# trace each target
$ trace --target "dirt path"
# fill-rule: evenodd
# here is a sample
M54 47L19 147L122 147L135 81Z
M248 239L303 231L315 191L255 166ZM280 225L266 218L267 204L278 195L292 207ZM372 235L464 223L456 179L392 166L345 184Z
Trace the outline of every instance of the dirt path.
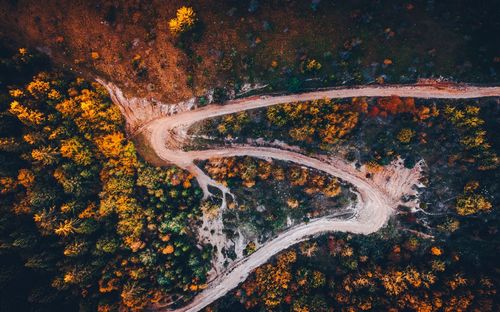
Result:
M180 124L184 121L194 120L198 121L209 118L257 108L266 107L286 103L307 101L328 98L377 97L397 96L404 97L427 98L458 99L488 97L500 97L500 86L484 87L470 85L444 84L389 85L375 85L344 88L332 88L324 90L297 94L273 96L255 96L228 101L221 105L210 105L191 111L195 106L193 99L175 104L168 104L142 98L126 98L118 87L99 79L96 80L107 88L113 101L118 104L127 121L129 128L132 132L142 132L153 120L158 119L168 118L173 122ZM170 119L174 115L175 119Z
M186 152L187 158L200 159L208 159L214 157L249 156L261 158L270 158L293 162L317 169L346 181L355 186L358 191L358 199L353 218L345 220L328 217L324 217L313 220L308 223L295 226L281 233L277 237L266 243L254 253L247 257L232 263L228 269L209 284L207 289L198 295L189 305L173 311L179 312L190 311L198 311L220 298L243 282L253 270L267 262L269 258L295 244L308 239L313 236L322 233L335 231L348 232L358 234L369 234L377 231L387 222L402 195L415 193L412 189L413 185L418 184L420 173L419 167L410 170L396 165L390 167L395 169L379 175L386 177L395 172L398 178L391 177L389 181L384 178L376 179L385 182L380 184L365 178L366 172L357 170L352 166L339 159L330 158L321 160L303 155L298 153L271 148L237 147L229 149ZM387 185L391 181L395 182Z
M213 180L195 165L193 161L216 157L247 156L277 159L292 162L319 170L349 182L358 190L358 200L353 218L346 220L323 217L290 228L262 246L250 256L237 260L210 282L207 288L195 297L191 303L174 311L179 312L189 311L194 312L202 309L221 297L244 281L253 270L263 264L272 256L289 247L314 235L326 232L339 231L361 234L373 233L383 227L399 203L402 195L415 194L413 187L418 181L420 174L419 165L412 169L405 169L400 162L387 167L381 172L368 179L362 167L360 171L341 159L316 156L307 156L297 152L273 148L242 146L221 149L185 152L181 149L188 138L187 131L192 124L205 119L246 110L286 103L326 98L344 98L364 96L376 97L396 95L403 97L434 98L448 98L452 99L500 96L500 87L414 85L406 86L373 86L343 89L334 89L291 95L254 97L230 101L224 105L210 105L194 110L177 110L177 114L167 115L161 113L161 108L156 114L152 105L145 105L144 99L126 99L118 88L110 84L103 83L108 89L114 102L120 106L132 130L146 134L151 147L166 164L173 164L191 172L196 177L205 197L211 196L208 186L212 186L221 190L224 199L221 209L225 208L225 198L231 193L228 188ZM216 230L211 243L219 247L224 246L223 235ZM213 263L218 270L222 270L221 261L226 259L219 259ZM212 227L220 230L222 226L221 221ZM141 107L145 107L146 112L141 112ZM219 253L216 258L224 257ZM137 105L138 100L142 105Z

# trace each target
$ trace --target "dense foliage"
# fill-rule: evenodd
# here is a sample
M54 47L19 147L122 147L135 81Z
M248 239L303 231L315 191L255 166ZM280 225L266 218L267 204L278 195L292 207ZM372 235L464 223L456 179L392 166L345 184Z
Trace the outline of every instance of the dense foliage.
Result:
M216 215L218 206L211 202L199 203L201 196L191 175L176 168L159 169L144 163L136 154L134 144L125 136L121 115L100 86L52 70L46 61L22 49L13 57L1 55L0 71L0 310L76 310L76 303L91 310L110 311L121 307L138 311L150 303L182 297L178 305L203 288L211 254L208 248L196 245L192 231L201 212ZM302 244L278 256L275 262L264 265L227 302L220 305L221 310L234 311L238 309L292 311L330 311L331 307L343 311L373 310L404 311L498 311L495 300L498 278L497 262L498 190L498 139L493 136L487 118L497 120L498 108L472 100L458 103L418 103L413 99L391 98L355 99L350 102L334 103L328 100L287 104L270 108L263 112L252 112L226 116L212 123L212 134L228 141L262 137L278 138L316 152L327 153L345 147L348 158L375 171L401 155L409 168L421 157L426 163L427 188L421 191L422 206L418 212L400 209L392 225L380 235L365 237L340 234ZM298 212L296 216L315 215L307 200L311 194L335 198L341 190L338 181L299 167L282 167L262 161L228 159L205 162L205 170L217 180L254 190L288 179L296 192L289 192L280 204L285 209ZM284 224L284 215L271 210L258 213L252 214L264 219L263 228ZM312 72L322 70L318 61L305 59L303 69ZM251 253L256 246L249 244L245 253Z
M295 312L326 311L497 311L499 307L496 299L499 279L496 255L500 245L497 237L499 177L498 140L495 135L498 119L498 104L495 100L443 101L416 101L410 98L389 97L374 99L352 99L349 104L339 104L338 114L357 114L356 123L336 144L324 145L321 136L311 135L307 147L318 153L343 153L357 165L365 164L369 172L375 172L398 157L405 158L405 166L412 167L418 159L424 161L425 188L420 189L421 205L412 210L400 206L388 228L377 234L366 237L339 233L299 245L277 256L274 262L257 269L240 288L212 308L217 311L291 311ZM327 101L324 106L312 104L306 110L300 103L290 104L252 112L243 118L239 115L217 119L212 126L220 132L210 132L227 140L242 142L258 134L268 137L278 137L295 144L302 143L291 135L296 128L314 122L316 116L329 109ZM304 113L294 114L299 109ZM322 129L321 124L315 130ZM314 114L306 113L315 110Z
M138 158L133 143L125 137L120 110L111 103L105 90L98 85L51 70L47 63L21 48L15 56L1 58L0 169L0 222L1 292L0 311L17 310L17 303L28 303L40 310L52 310L56 303L73 301L94 310L107 311L122 306L134 310L142 309L145 305L165 298L166 294L183 294L187 299L203 284L209 267L210 251L197 245L190 226L200 214L199 205L201 192L196 186L192 176L174 167L163 169L152 167ZM40 277L27 286L22 276Z
M305 102L289 103L273 106L266 109L239 113L225 116L206 121L202 131L208 131L212 138L223 137L227 140L239 139L243 141L247 138L271 138L299 145L305 149L311 149L312 144L322 150L328 150L339 143L345 141L345 139L357 125L360 110L364 109L362 103L355 106L348 104L335 102L329 99L323 99Z
M223 211L224 231L231 238L240 233L244 233L245 238L255 243L262 244L285 229L294 225L308 221L313 218L329 215L350 215L347 208L356 200L356 195L350 191L350 185L336 178L319 171L297 165L275 160L260 160L250 157L228 157L223 159L214 158L205 162L204 167L206 172L214 179L229 187L236 198L236 202L229 200L228 209ZM218 210L218 205L207 205L204 211L214 218Z
M300 312L359 311L497 311L498 306L495 300L498 280L496 274L481 265L491 267L493 259L483 257L477 262L471 260L473 255L464 253L464 248L454 249L454 243L450 247L412 236L404 235L395 237L390 241L375 236L359 237L343 234L338 234L302 244L278 256L276 260L257 269L251 278L245 282L241 288L213 310L220 311L287 311ZM493 253L494 247L489 247L488 251Z

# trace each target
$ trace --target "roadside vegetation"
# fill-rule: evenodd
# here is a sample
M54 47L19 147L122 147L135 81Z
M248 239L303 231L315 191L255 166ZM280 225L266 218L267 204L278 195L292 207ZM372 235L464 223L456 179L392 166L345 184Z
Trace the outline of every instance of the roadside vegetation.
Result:
M231 201L223 215L224 226L226 234L231 239L237 236L239 232L248 240L260 245L289 227L319 217L328 215L349 216L349 206L356 204L356 195L351 192L348 184L312 169L279 161L258 160L248 157L232 157L234 158L213 159L206 161L203 167L212 178L221 183L228 186L236 197L236 201Z
M46 59L24 48L15 54L4 53L1 58L2 78L0 127L1 267L2 305L7 311L36 305L41 311L76 310L76 303L91 310L110 311L119 309L140 310L149 304L173 301L179 306L204 288L212 254L211 246L199 246L195 234L201 213L217 215L217 202L201 201L202 193L191 175L174 167L158 168L149 165L138 157L134 145L126 136L121 115L101 86L53 69ZM210 128L208 143L248 142L248 138L276 138L314 153L343 155L358 166L365 165L373 173L399 156L404 158L406 166L411 167L420 159L425 159L426 187L420 191L421 206L412 212L402 206L388 228L380 233L365 237L337 234L319 238L292 248L261 268L231 296L213 306L221 311L238 309L290 311L321 311L333 305L342 309L464 310L476 308L494 312L496 288L495 258L498 194L498 138L492 135L498 115L497 100L439 101L420 101L392 97L333 102L329 100L286 104L262 110L240 113L209 121L193 132L199 135ZM347 184L313 170L281 162L234 157L207 161L199 164L211 177L234 190L238 202L231 201L223 217L229 239L242 230L248 239L244 254L249 255L262 243L287 227L316 217L338 213L349 215L346 207L356 201Z
M334 310L347 311L496 311L499 305L496 300L498 283L497 275L494 271L495 261L495 246L490 244L496 240L493 233L477 229L481 234L460 229L457 234L446 241L424 239L408 233L394 233L391 226L377 234L365 237L346 234L329 235L300 244L280 254L272 261L255 270L251 277L239 288L212 306L211 311L286 311L301 312L305 311L326 312ZM475 219L469 221L480 227L485 226L492 230L495 226L494 222ZM481 247L472 251L468 244L477 244L480 240Z
M370 173L375 173L400 156L407 167L413 167L417 161L424 160L425 177L422 181L425 187L419 190L420 207L413 210L401 206L387 229L367 237L344 234L329 235L297 246L277 256L274 261L256 270L242 286L213 306L213 311L258 310L285 311L330 311L331 307L344 311L475 311L495 311L498 307L495 298L498 285L495 254L498 244L497 232L499 179L498 172L498 139L495 135L499 112L497 99L469 100L416 100L409 98L390 97L374 99L359 98L335 103L329 100L303 103L292 103L221 117L196 126L191 130L197 134L209 129L207 138L198 140L201 144L211 141L223 145L242 143L273 145L277 142L267 142L255 138L277 138L281 147L285 143L299 146L311 153L326 155L342 155L357 166L365 165ZM326 118L333 121L325 126L337 127L335 143L325 144L324 125L317 121ZM297 129L306 129L309 124L317 125L302 136L297 136Z
M20 49L15 55L2 55L0 62L1 83L0 98L0 271L0 306L2 311L29 310L36 305L38 311L75 310L79 304L89 310L116 311L120 306L132 310L140 310L150 303L178 296L188 299L206 282L206 272L210 269L211 249L197 244L194 225L201 214L199 206L202 194L191 175L175 167L159 168L149 165L138 157L133 143L126 137L122 116L117 106L112 104L107 93L101 86L52 69L47 60L25 49Z
M215 247L199 244L196 234L203 214L209 219L219 217L219 198L202 201L202 191L191 174L174 166L154 167L163 163L139 136L134 144L125 131L123 118L102 87L90 81L97 76L121 86L128 95L152 98L172 103L196 96L201 107L210 102L223 105L227 99L259 93L293 93L322 87L426 82L442 79L470 83L499 83L500 71L499 40L491 39L500 32L496 1L471 2L466 0L241 1L193 0L188 3L173 1L0 1L0 37L11 47L20 45L38 49L51 56L54 62L82 74L87 80L57 68L33 49L21 49L14 53L0 44L0 311L142 311L149 305L180 307L205 288ZM387 227L377 234L362 236L338 233L317 237L286 250L255 271L245 283L207 309L214 312L253 311L321 312L342 311L498 311L499 173L498 99L464 100L422 100L392 96L387 98L322 99L305 103L291 103L229 115L199 123L189 130L194 139L188 149L245 144L285 148L299 147L306 154L336 155L367 169L366 179L400 157L408 169L423 160L424 176L419 194L420 206L412 210L401 205ZM200 167L212 178L228 186L235 195L222 217L228 239L243 234L248 240L243 255L250 255L264 242L290 226L333 213L347 218L357 199L349 184L311 169L279 161L234 157L200 162ZM235 258L227 249L223 256Z

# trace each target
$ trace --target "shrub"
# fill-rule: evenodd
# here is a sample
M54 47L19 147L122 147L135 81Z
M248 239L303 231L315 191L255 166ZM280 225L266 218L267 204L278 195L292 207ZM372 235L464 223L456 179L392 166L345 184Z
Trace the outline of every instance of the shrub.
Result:
M169 21L169 28L171 33L176 36L181 34L193 28L196 21L196 15L193 9L190 7L183 6L177 10L176 17Z

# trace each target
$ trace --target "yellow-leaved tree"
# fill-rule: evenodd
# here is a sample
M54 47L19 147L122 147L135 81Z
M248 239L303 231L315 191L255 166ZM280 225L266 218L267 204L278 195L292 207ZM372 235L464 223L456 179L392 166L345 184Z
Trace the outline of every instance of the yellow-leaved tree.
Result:
M169 21L169 28L171 33L176 36L181 34L193 28L196 22L196 15L193 8L184 6L177 10L176 17Z

